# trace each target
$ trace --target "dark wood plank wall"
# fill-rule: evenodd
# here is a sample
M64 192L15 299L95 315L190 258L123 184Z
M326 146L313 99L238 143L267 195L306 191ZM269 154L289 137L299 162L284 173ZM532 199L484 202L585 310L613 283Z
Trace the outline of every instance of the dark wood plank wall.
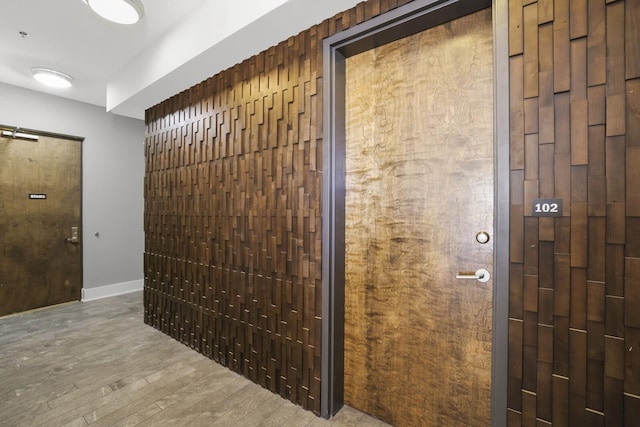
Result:
M147 110L146 119L145 230L145 322L246 377L312 411L320 412L321 243L322 145L322 39L409 1L372 0L339 14Z
M508 389L509 420L511 425L624 425L640 418L640 194L640 0L509 0L511 112L511 252ZM320 385L321 261L322 80L321 39L410 1L369 0L225 71L147 111L145 198L145 318L146 322L269 389L318 414ZM565 217L539 219L531 216L531 199L553 197L565 199Z
M510 0L509 5L511 169L511 261L508 388L509 425L535 425L634 426L640 422L640 45L640 0L613 1L597 0ZM537 198L563 198L565 205L563 218L533 218L530 201Z

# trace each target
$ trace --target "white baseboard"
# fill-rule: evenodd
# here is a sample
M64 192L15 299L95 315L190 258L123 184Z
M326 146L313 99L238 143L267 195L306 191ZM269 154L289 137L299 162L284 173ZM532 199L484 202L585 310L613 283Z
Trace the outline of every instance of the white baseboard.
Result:
M142 279L132 281L103 286L92 288L82 288L82 302L86 302L134 292L143 290L144 279Z

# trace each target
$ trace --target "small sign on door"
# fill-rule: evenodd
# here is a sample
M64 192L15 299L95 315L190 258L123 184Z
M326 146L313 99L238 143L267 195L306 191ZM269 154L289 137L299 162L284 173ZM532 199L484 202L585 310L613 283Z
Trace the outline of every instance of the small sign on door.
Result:
M34 200L42 200L47 199L47 194L39 193L30 193L29 195L29 199Z

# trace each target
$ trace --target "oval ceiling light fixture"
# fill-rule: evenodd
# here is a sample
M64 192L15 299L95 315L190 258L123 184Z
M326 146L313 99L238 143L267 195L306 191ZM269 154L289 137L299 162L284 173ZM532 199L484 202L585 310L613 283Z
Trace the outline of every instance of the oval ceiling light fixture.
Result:
M33 67L31 71L35 79L44 84L51 87L60 88L68 88L72 86L73 77L65 73L55 70L46 68L38 67Z
M120 24L135 24L141 19L144 13L144 8L142 3L138 0L82 0L86 2L93 11L102 17L110 21Z

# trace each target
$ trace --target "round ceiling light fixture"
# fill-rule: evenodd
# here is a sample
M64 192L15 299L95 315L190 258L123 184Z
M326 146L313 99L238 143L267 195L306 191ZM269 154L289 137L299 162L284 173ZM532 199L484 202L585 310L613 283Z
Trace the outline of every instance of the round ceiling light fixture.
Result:
M135 24L141 19L144 14L144 7L140 0L82 0L86 2L93 11L102 17L110 21L121 24Z
M72 86L73 77L65 73L55 70L47 68L35 67L31 69L32 74L36 80L48 86L58 88L68 88Z

